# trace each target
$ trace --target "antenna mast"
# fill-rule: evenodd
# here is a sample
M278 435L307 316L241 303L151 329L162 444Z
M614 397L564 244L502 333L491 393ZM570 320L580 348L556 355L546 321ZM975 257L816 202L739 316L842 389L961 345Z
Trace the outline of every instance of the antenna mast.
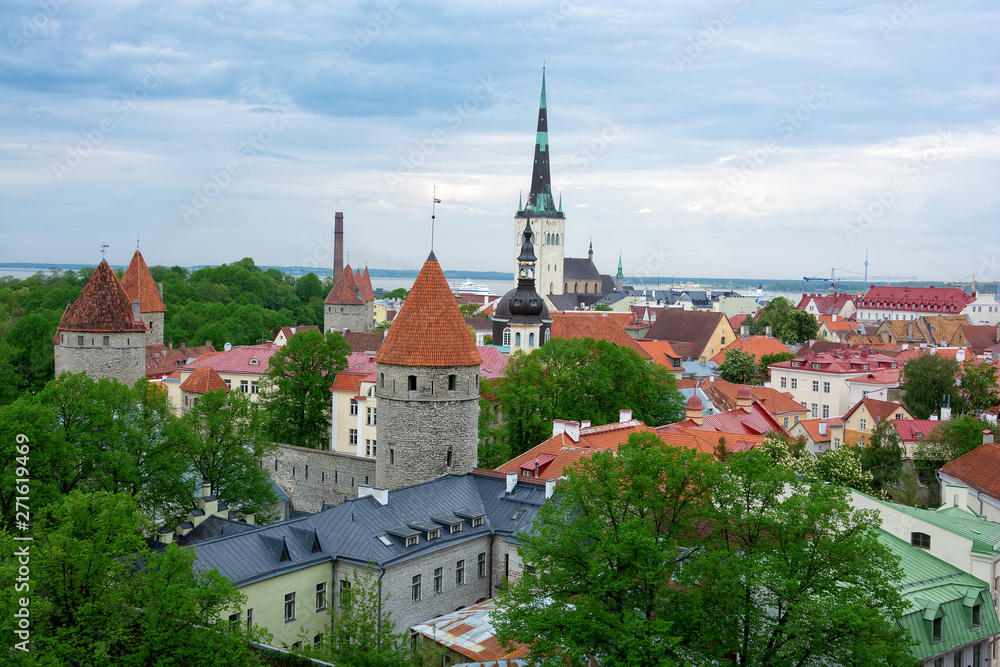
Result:
M436 214L436 204L442 201L436 197L436 182L433 186L432 203L432 214L431 219L432 223L431 236L431 250L433 253L434 245L434 230Z

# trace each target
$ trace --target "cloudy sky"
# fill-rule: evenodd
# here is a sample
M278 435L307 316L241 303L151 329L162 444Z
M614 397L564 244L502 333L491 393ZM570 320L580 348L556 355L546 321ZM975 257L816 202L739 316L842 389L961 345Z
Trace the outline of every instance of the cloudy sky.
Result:
M954 281L974 273L1000 276L1000 8L995 1L896 2L724 0L658 2L573 0L480 2L274 2L258 0L141 1L8 0L0 5L0 262L94 263L107 242L109 262L126 264L138 239L149 264L218 264L249 256L263 265L330 265L334 212L344 211L351 264L382 268L418 268L429 250L432 186L439 196L435 250L445 269L513 270L513 214L530 178L542 63L546 63L553 188L562 191L569 255L583 256L592 237L599 269L612 273L622 252L627 275L795 278L841 269L860 272L868 249L871 273Z

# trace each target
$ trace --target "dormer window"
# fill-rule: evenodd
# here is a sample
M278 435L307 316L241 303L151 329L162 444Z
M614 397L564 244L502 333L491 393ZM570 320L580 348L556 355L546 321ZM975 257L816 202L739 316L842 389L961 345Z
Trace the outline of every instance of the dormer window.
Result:
M462 524L460 523L456 523L458 524L454 524L450 525L450 534L453 534L457 532L461 532L462 528Z
M408 547L417 545L419 542L419 536L411 536L406 538L406 543L404 544Z
M941 642L943 638L943 616L938 616L932 620L932 642L935 643Z
M925 549L929 549L931 543L929 535L921 532L911 532L911 546Z
M440 529L436 529L428 532L427 531L427 535L426 539L429 540L440 538L441 534L440 533Z
M259 363L259 361L255 358L251 358L249 361L249 365L258 365Z
M480 516L481 517L476 517L472 519L472 527L476 527L481 526L484 524L484 517Z

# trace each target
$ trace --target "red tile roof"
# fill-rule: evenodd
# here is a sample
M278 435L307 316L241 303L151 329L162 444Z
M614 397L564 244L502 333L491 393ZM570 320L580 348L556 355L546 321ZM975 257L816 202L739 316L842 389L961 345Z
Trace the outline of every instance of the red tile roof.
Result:
M838 374L863 374L880 369L898 367L902 367L903 362L878 352L863 350L849 349L845 347L829 352L800 354L791 360L769 365L770 369L800 369L805 371Z
M806 430L812 441L817 443L826 442L830 442L832 438L831 431L831 427L839 427L843 425L842 419L826 419L818 418L816 419L800 420L798 423ZM819 429L820 422L825 422L827 426L826 434L820 434Z
M849 383L860 382L870 384L899 384L902 370L902 365L894 369L880 369L855 378L847 380Z
M892 420L893 425L904 443L918 443L943 423L938 420Z
M107 262L102 260L75 301L66 308L57 331L75 331L121 333L130 332L143 333L147 330L142 323L133 320L131 301Z
M648 353L654 362L665 366L671 369L675 368L672 359L682 360L683 358L680 354L674 350L670 342L666 341L652 341L643 339L636 342Z
M960 481L978 491L986 493L996 499L1000 499L1000 443L984 444L948 463L940 469L942 473Z
M850 301L855 301L858 297L854 294L842 293L836 293L832 294L804 294L795 309L805 310L810 301L814 301L819 315L826 315L839 314L845 305Z
M628 347L634 350L644 359L652 359L651 354L640 346L638 342L628 334L612 313L602 312L594 312L574 314L556 312L551 314L552 320L551 336L566 339L578 339L591 338L610 342L620 347Z
M480 371L480 376L486 379L494 379L504 376L509 360L509 356L492 346L477 346L482 360Z
M376 358L378 362L406 366L424 366L439 367L480 365L482 361L474 340L470 334L440 265L432 252L425 263L393 323Z
M148 379L162 377L174 371L179 367L185 365L189 361L208 353L216 353L212 345L173 348L169 349L166 345L160 344L146 345L146 361L145 374Z
M270 358L282 348L267 345L259 346L244 346L236 347L228 351L218 352L211 355L202 355L181 370L194 370L202 366L208 366L213 368L219 373L232 373L254 375L261 375L267 372Z
M189 377L180 384L180 389L191 393L204 394L211 391L222 390L229 392L229 389L225 382L214 369L208 366L201 366L194 371Z
M765 336L750 336L747 338L738 337L710 360L720 364L725 360L725 351L729 349L739 349L753 354L758 362L765 355L784 353L789 353L792 351L777 338Z
M851 415L863 405L871 416L878 421L885 419L890 419L896 413L901 412L910 417L913 417L906 408L899 403L883 401L869 398L864 398L850 408L841 418L845 423Z
M121 281L122 286L130 300L139 299L141 312L165 312L166 308L160 296L158 288L150 273L141 253L137 249Z
M847 320L843 318L839 317L835 320L833 315L820 315L817 319L821 324L825 324L828 329L832 331L846 330L851 331L859 331L859 326L855 320Z
M894 287L877 287L873 285L864 296L860 298L856 304L857 309L910 311L926 314L958 313L969 303L975 299L961 288L919 287L900 286Z
M733 327L734 331L738 333L743 322L746 318L750 316L749 314L741 313L728 318L731 326Z
M970 347L975 354L983 354L985 350L1000 342L1000 326L975 325L963 324L962 329Z
M782 416L807 413L808 409L793 399L790 393L767 387L742 385L732 383L719 379L713 381L707 380L701 381L698 385L706 394L721 412L736 409L736 397L741 388L749 388L754 401L760 402L771 415Z
M666 427L660 427L657 431L664 443L670 446L685 447L693 448L701 452L716 455L719 439L725 439L727 450L732 453L747 451L764 442L765 436L738 432L712 431L680 427L670 430L660 430Z
M362 305L365 301L365 294L364 290L358 283L357 277L349 265L347 265L324 300L324 304L331 305Z
M726 412L704 416L700 425L693 420L687 420L673 424L657 427L657 433L677 429L708 431L720 431L743 434L762 435L770 431L781 434L786 431L760 403L754 400L749 411L739 408Z
M384 334L376 332L344 331L343 337L350 347L352 353L374 352L378 352L384 341Z

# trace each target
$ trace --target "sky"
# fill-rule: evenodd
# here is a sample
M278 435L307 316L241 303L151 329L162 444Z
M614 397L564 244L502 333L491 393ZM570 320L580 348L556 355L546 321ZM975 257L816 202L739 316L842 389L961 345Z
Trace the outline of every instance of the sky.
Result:
M567 255L584 256L592 239L598 269L614 274L621 253L626 275L773 278L862 273L867 251L870 274L944 281L1000 276L1000 6L994 1L896 2L724 0L660 2L571 0L480 2L276 2L260 0L139 1L5 0L0 9L0 262L97 263L105 243L109 263L126 265L138 243L149 265L219 264L250 256L260 265L331 266L334 213L345 213L345 248L354 267L419 269L431 248L431 204L436 186L435 254L445 269L514 271L513 216L530 181L543 62L545 66L553 186L565 210Z

